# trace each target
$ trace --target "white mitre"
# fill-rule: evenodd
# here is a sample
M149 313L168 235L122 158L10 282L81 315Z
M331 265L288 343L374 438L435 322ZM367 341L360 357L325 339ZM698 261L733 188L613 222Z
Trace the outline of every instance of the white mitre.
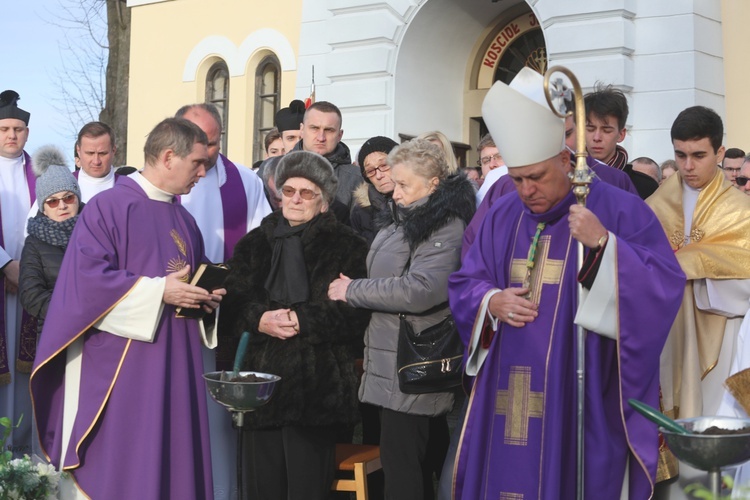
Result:
M509 168L522 167L542 162L560 153L564 148L565 130L564 119L556 115L547 104L543 87L543 75L525 66L508 85L498 81L489 90L482 105L482 116L498 150Z

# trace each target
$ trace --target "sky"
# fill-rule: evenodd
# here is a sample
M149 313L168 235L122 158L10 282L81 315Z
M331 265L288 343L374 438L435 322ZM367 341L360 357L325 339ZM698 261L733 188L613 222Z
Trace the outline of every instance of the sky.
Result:
M31 113L29 125L29 138L25 149L32 155L41 146L51 144L58 146L65 154L72 168L73 149L75 141L74 129L83 125L85 121L74 126L68 114L61 111L62 85L59 74L63 74L67 80L71 77L68 68L74 67L70 52L64 49L68 44L65 38L76 40L77 32L59 25L67 15L64 8L73 0L55 0L19 1L3 1L3 12L0 16L0 33L3 33L4 47L3 54L0 58L0 92L8 89L15 90L20 96L19 107Z

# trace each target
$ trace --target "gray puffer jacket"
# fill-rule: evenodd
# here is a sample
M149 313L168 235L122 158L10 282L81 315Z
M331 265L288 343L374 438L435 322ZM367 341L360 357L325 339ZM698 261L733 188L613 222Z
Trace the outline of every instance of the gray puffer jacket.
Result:
M387 224L378 233L371 247L367 260L369 278L355 280L349 285L346 295L347 302L356 307L371 309L373 313L365 337L364 373L359 392L360 401L405 413L428 416L440 415L449 412L453 403L453 393L405 394L399 390L396 362L399 328L399 313L406 313L416 332L440 322L449 312L447 287L449 275L459 268L463 233L475 210L475 200L473 188L464 176L452 176L442 181L434 193L406 208L393 209L393 203L378 216ZM411 254L408 272L402 274Z

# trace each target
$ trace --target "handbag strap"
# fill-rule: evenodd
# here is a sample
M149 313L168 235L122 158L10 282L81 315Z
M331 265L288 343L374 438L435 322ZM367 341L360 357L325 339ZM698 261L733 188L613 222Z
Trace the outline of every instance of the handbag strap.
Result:
M402 277L406 274L410 267L411 259L411 253L410 251L409 256L400 276ZM405 320L406 320L406 314L402 312L398 314L400 319Z
M412 256L410 251L409 257L400 276L402 277L406 274L410 267L411 259ZM406 313L400 312L402 313L398 313L400 319L406 319ZM441 304L440 303L441 308L445 306L445 307L449 306L447 301Z

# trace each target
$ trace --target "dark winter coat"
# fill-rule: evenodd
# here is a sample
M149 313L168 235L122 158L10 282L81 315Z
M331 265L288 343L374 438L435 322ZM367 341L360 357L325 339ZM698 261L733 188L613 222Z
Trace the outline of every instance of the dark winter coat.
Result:
M20 261L19 284L19 298L24 309L32 316L38 319L37 331L41 332L53 291L64 255L65 249L47 243L34 236L28 235L25 241Z
M350 217L350 223L355 232L366 239L369 245L371 245L378 231L375 221L377 214L385 209L390 196L387 197L381 193L369 182L363 182L353 193L354 200L351 208Z
M455 175L440 182L435 192L406 208L384 212L388 223L376 236L367 258L368 278L353 281L347 289L346 300L352 306L373 309L373 314L365 336L364 374L359 393L361 401L404 413L431 416L447 413L453 405L453 393L439 393L412 395L402 393L399 389L396 360L399 331L399 313L405 313L417 332L440 322L450 312L448 306L448 277L459 268L463 233L475 210L475 193L465 176ZM411 255L408 272L402 275Z
M219 319L219 334L238 336L245 330L251 332L251 340L242 369L279 375L281 380L270 403L247 415L245 422L252 428L269 428L290 425L308 426L349 425L359 419L356 389L358 382L354 362L356 345L360 344L370 316L369 311L356 309L341 301L331 301L328 297L328 285L342 273L352 278L365 277L366 242L337 220L331 212L323 213L312 221L301 237L310 290L309 302L292 307L299 319L300 333L292 338L282 340L257 331L263 312L283 307L270 301L264 284L270 268L273 248L273 233L283 212L277 211L266 217L259 226L240 240L229 263L231 272L226 284L227 294L222 303Z

